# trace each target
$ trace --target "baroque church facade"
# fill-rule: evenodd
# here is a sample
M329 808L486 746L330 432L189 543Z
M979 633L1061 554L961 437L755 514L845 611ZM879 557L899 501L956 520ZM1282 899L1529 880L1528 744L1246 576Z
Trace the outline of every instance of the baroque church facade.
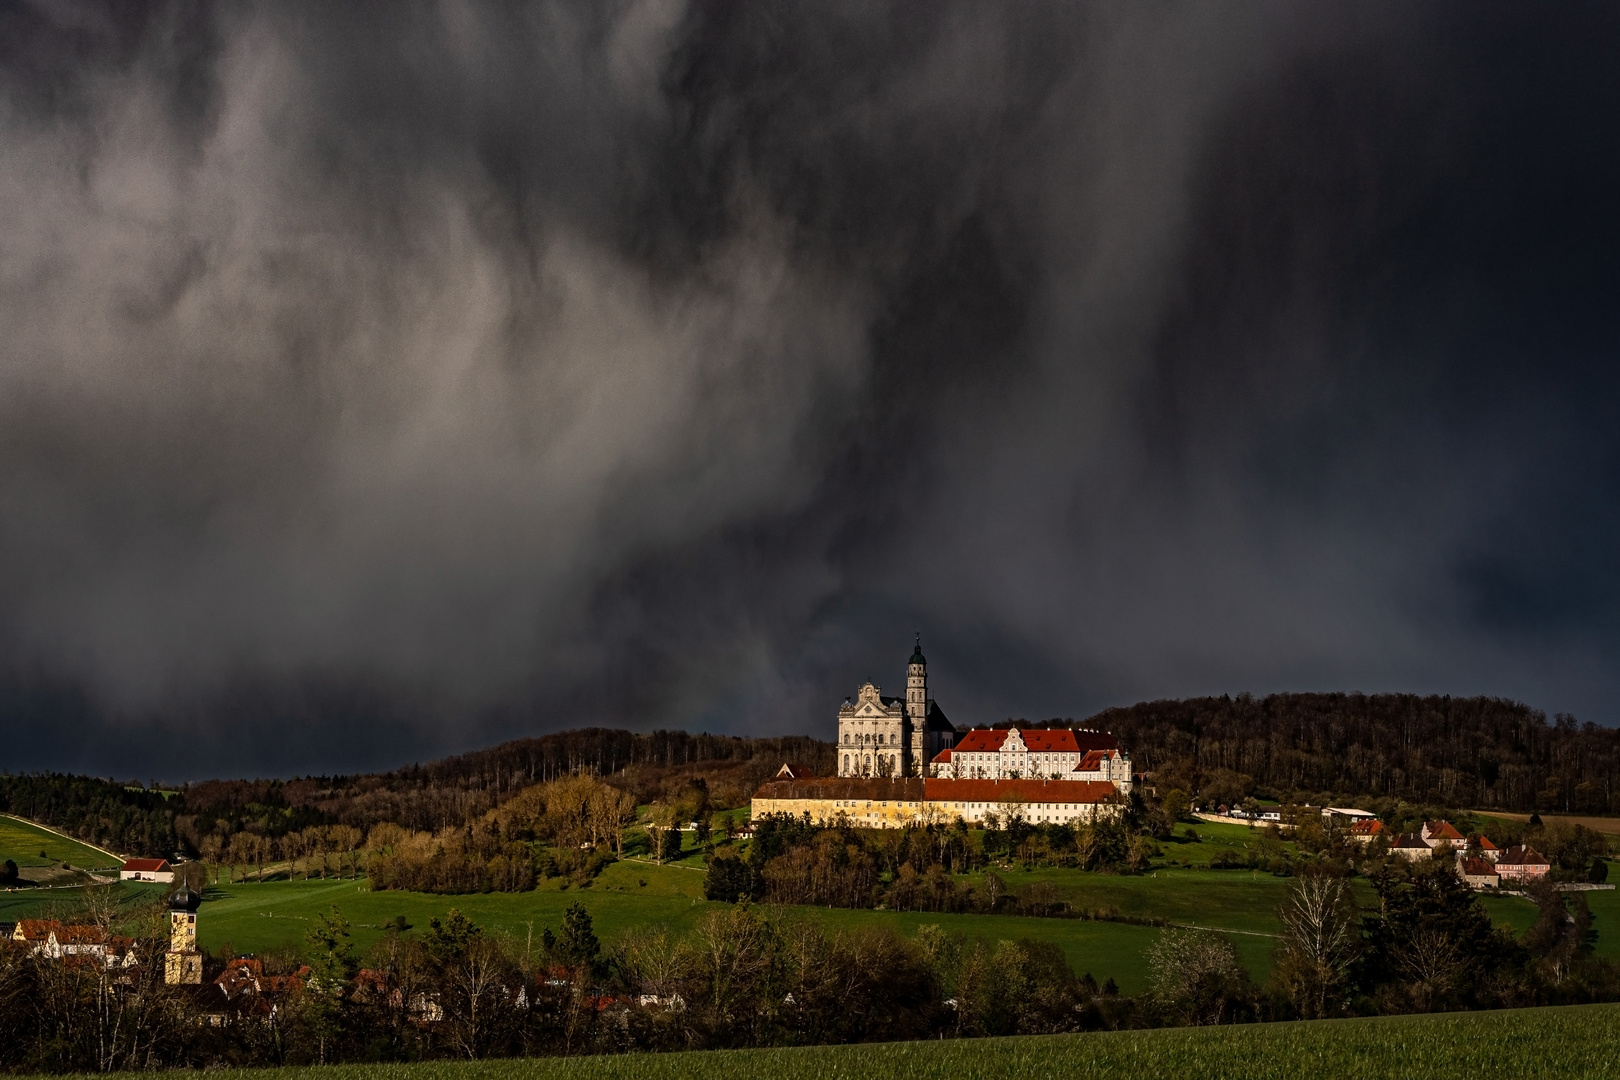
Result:
M838 760L840 777L922 777L928 775L928 766L938 754L953 747L958 732L928 693L926 660L920 648L920 635L908 664L906 697L885 697L879 685L869 682L861 686L853 699L846 699L838 711Z

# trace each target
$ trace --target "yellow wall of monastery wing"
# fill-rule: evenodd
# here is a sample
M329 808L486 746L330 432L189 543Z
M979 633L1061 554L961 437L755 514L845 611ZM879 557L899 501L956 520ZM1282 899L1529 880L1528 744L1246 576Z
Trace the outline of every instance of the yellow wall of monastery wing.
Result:
M951 801L905 801L754 798L751 804L751 818L780 814L798 818L808 814L812 823L831 824L842 814L855 827L880 828L903 827L907 825L947 824L959 817L976 824L991 812L1004 819L1014 812L1035 824L1054 822L1087 822L1097 817L1112 818L1123 812L1123 805L1115 803L1030 804L1026 803L959 803Z

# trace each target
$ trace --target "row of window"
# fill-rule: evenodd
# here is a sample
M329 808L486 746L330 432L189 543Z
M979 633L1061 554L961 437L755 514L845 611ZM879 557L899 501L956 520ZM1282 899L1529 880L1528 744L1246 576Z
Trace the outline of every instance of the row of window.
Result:
M846 731L844 738L845 745L851 745L856 743L865 744L870 744L874 742L874 735L862 733L858 738ZM901 739L900 735L895 735L891 743L886 743L884 734L880 733L875 736L875 744L880 745L900 745Z

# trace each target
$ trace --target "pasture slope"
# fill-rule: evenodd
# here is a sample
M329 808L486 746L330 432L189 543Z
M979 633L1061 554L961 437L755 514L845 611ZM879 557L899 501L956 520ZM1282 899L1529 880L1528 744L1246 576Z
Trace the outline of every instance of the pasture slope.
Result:
M124 861L113 853L94 847L22 818L0 814L0 863L9 857L22 869L58 866L64 861L80 869L117 869Z
M218 1071L219 1080L755 1080L837 1080L900 1076L911 1080L1141 1080L1160 1076L1183 1080L1406 1080L1413 1077L1481 1080L1609 1080L1620 1061L1620 1005L1592 1005L1489 1012L1010 1038L612 1056Z

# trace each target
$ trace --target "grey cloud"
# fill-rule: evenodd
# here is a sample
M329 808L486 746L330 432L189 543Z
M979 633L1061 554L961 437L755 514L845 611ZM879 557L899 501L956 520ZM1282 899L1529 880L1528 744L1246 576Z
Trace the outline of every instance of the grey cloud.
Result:
M1116 701L1184 692L1303 687L1501 692L1608 721L1615 585L1599 540L1613 515L1616 446L1591 403L1613 401L1611 322L1581 276L1614 281L1601 249L1614 221L1586 219L1616 161L1545 122L1579 100L1597 137L1612 128L1617 97L1598 60L1615 27L1571 13L1523 34L1506 17L1359 5L1328 9L1032 6L643 4L28 8L9 12L0 63L0 646L11 674L0 720L23 734L19 764L158 762L184 773L376 766L524 731L586 723L814 731L856 678L891 676L911 629L924 629L952 716L1073 715Z

